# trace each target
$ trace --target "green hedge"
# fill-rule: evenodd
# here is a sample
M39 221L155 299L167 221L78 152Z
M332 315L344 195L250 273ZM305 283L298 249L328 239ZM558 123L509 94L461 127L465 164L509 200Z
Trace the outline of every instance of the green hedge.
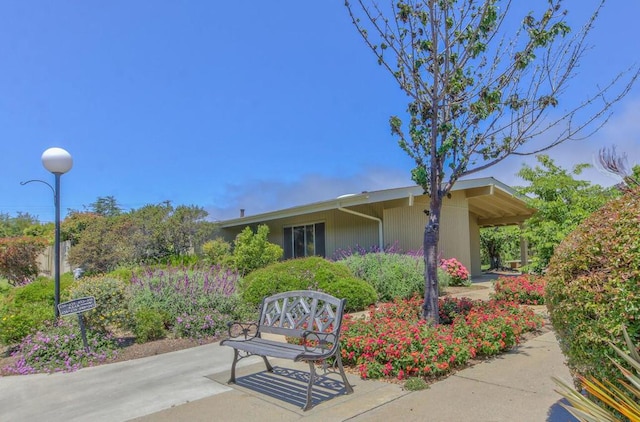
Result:
M360 311L377 301L376 291L366 282L353 276L350 270L343 264L332 262L319 257L310 257L289 260L277 263L255 271L245 277L241 285L241 294L244 300L257 307L263 298L277 293L295 290L316 290L323 291L336 297L347 299L346 312Z
M54 281L40 276L37 280L24 286L14 287L6 294L0 307L0 343L7 345L18 343L27 335L41 328L45 321L54 321ZM68 300L68 290L72 280L72 275L65 274L61 279L60 285L61 297L61 302Z
M607 343L612 342L624 350L626 346L622 340L622 327L626 326L629 334L636 342L640 337L640 216L640 187L618 199L612 201L583 221L556 249L547 271L546 302L550 313L551 321L559 337L562 349L567 358L568 365L573 372L583 375L590 375L600 380L618 381L619 373L608 357L616 357Z

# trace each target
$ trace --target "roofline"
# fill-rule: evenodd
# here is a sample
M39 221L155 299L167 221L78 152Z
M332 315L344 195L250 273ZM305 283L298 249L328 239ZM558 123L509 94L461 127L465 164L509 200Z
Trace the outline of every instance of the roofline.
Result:
M386 189L382 190L343 195L333 199L312 203L269 212L219 221L220 227L225 228L259 223L272 220L331 210L343 207L348 207L397 199L406 198L411 195L416 196L424 195L423 189L418 185L406 187ZM514 189L492 177L483 177L474 179L458 180L452 187L451 191L459 191L479 187L494 186L517 199L522 200L522 198Z

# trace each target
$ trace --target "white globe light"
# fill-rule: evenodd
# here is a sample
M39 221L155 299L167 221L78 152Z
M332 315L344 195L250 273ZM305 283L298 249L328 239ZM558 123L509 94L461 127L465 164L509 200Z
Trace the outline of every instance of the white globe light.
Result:
M46 169L52 173L57 174L63 174L69 171L73 164L73 160L70 154L65 150L61 148L54 147L48 149L43 153L41 158L43 165Z

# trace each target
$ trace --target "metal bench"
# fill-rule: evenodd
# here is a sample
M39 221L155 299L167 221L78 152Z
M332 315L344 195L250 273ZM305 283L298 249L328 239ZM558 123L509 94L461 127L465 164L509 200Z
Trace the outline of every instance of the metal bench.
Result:
M229 323L229 338L219 344L234 348L234 355L229 383L236 383L236 365L239 360L252 355L257 355L262 357L269 372L273 372L273 368L266 357L289 359L295 362L306 361L309 365L309 379L306 398L305 411L312 407L312 389L316 379L316 365L319 361L325 363L324 367L327 372L326 359L333 358L332 371L340 374L344 383L346 394L350 394L354 391L347 379L341 360L339 334L346 300L336 298L330 295L315 291L291 291L264 298L261 305L259 321L250 323L234 322ZM295 344L262 338L262 334L275 334L297 339L302 344Z

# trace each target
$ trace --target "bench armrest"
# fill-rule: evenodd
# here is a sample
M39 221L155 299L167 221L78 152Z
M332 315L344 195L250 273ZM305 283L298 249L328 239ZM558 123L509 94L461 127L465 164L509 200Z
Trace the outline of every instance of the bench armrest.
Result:
M228 335L230 339L241 340L248 340L259 336L259 325L255 322L243 322L233 321L228 323Z
M333 355L338 348L339 344L339 340L336 334L332 333L325 333L314 331L304 331L302 336L305 353L316 355L318 357L328 357Z

